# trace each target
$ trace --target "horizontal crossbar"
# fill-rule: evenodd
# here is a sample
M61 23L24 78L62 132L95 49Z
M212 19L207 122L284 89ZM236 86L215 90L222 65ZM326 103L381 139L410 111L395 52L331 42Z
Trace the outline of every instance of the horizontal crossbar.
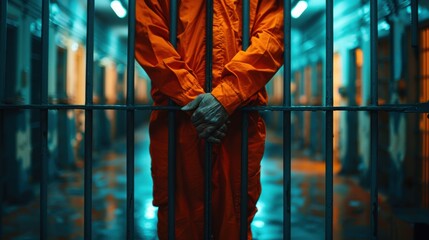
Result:
M285 111L283 112L292 111L364 111L371 112L375 111L392 112L417 113L429 113L429 103L416 103L418 104L383 105L373 106L375 105L363 106L288 106L250 106L241 108L241 110L248 111ZM180 110L181 106L164 106L142 105L98 105L94 104L90 105L80 105L58 104L29 104L25 105L9 104L0 104L0 110L31 110L35 109L56 110L71 110L75 109L88 110L145 110L149 111L158 110Z

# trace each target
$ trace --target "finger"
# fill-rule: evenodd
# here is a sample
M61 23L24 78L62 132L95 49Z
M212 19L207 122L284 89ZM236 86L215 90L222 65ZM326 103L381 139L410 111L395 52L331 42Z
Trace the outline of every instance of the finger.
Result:
M222 125L224 126L222 126L215 131L213 132L212 136L217 137L215 138L221 139L225 137L227 132L226 126Z
M199 105L202 99L201 95L197 96L197 98L190 102L186 105L181 108L181 110L186 111L195 110Z
M197 131L199 134L202 133L207 126L207 124L200 124L195 127Z
M191 121L195 127L196 126L197 126L201 124L205 123L204 118L205 117L203 111L201 110L201 106L199 106L194 112L191 117Z
M208 127L204 128L202 132L200 132L199 137L202 138L207 138L215 131L216 127L214 126L206 126Z
M227 125L225 124L224 124L218 129L216 130L219 132L221 132L226 134L226 133L228 129Z
M226 135L226 133L218 131L215 131L212 136L218 139L223 139Z
M209 142L216 143L221 143L222 139L226 136L226 131L225 132L221 131L220 130L219 128L218 130L217 130L211 135L207 138L208 143ZM227 130L225 129L227 128L223 128L222 130Z
M221 139L218 139L212 136L210 136L206 141L210 143L217 143L215 144L221 143Z

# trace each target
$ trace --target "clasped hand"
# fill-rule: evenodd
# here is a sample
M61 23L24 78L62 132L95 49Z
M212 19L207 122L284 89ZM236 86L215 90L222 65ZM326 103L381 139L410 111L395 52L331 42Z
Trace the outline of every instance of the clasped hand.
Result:
M212 143L220 143L225 136L227 131L227 124L228 114L222 105L218 101L211 93L206 93L200 95L194 100L189 103L182 108L183 111L194 111L191 117L191 120L196 129L198 133L200 138L203 138Z

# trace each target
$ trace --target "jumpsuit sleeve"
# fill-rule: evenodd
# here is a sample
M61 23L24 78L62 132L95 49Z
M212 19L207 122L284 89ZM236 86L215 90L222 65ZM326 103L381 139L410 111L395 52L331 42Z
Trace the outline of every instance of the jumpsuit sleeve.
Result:
M282 1L272 0L260 0L258 5L254 24L251 32L250 45L246 51L240 51L226 64L222 74L222 79L220 84L213 89L212 94L223 106L229 114L233 113L235 109L246 104L246 101L250 99L253 95L261 90L277 71L283 63L283 53L284 49L283 44L283 8Z
M135 53L136 59L148 74L152 82L152 87L158 89L163 94L169 97L178 104L182 106L191 101L204 92L195 75L190 68L182 59L180 55L169 41L169 33L168 20L169 22L168 6L160 1L154 0L136 0L136 34Z

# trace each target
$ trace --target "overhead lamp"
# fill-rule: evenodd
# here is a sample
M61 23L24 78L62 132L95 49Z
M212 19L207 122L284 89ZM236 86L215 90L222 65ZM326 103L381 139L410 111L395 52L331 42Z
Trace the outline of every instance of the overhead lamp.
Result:
M291 16L294 18L299 18L306 9L307 9L308 5L307 1L301 0L300 0L293 8L291 12Z
M123 5L122 4L120 0L113 0L110 5L113 10L119 18L123 18L127 15L127 11Z

